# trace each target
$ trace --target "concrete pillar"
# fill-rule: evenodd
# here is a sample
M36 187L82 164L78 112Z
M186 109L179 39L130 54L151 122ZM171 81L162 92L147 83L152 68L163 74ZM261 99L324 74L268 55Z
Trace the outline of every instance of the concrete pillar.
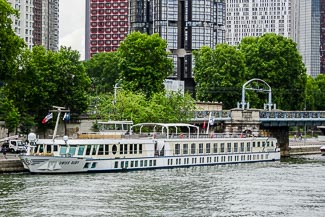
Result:
M289 155L289 127L287 126L278 126L274 127L271 127L266 129L270 132L270 136L277 138L278 144L281 150L281 157L288 157Z

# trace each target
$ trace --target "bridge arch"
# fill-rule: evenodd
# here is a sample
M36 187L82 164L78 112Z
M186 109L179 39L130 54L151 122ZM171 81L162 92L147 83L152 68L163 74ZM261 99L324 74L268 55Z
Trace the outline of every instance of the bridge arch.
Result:
M268 110L271 110L272 106L272 90L269 84L263 80L258 78L253 78L255 79L252 79L243 84L242 91L242 101L241 103L242 109L245 109L245 107L247 104L245 100L245 96L246 90L252 90L262 92L268 92L268 102L267 107L268 105ZM247 86L252 83L262 83L264 84L262 88L258 87L257 88L252 86ZM264 88L265 87L267 88Z

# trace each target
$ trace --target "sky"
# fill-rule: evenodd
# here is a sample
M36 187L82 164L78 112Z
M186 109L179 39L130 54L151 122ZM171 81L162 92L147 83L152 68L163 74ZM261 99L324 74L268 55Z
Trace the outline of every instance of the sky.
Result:
M60 0L59 3L59 46L65 46L70 47L74 50L78 50L81 56L80 60L84 60L85 56L85 0Z

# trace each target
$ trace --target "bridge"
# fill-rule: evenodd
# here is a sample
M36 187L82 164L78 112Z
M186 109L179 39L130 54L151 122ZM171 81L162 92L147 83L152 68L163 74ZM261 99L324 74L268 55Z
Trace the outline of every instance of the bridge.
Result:
M195 111L191 122L201 125L206 125L211 126L210 131L215 127L221 130L225 133L243 133L248 132L254 135L273 136L277 138L281 149L282 156L288 156L289 146L289 127L294 126L302 126L306 127L311 126L321 126L325 125L325 111L286 111L276 110L246 109L237 108L235 109L220 111Z

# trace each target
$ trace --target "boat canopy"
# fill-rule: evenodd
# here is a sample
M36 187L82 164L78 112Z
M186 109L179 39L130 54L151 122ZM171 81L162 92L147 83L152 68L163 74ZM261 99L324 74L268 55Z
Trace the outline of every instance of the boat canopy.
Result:
M142 128L145 127L151 127L153 128L153 132L156 132L156 127L161 128L161 132L163 135L166 129L166 135L168 140L170 134L171 128L175 128L175 133L178 134L178 128L185 128L185 126L188 130L188 138L190 138L191 132L191 128L192 128L196 129L197 139L199 136L199 127L191 124L181 123L138 123L140 124L136 124L131 127L131 133L134 127L140 127L140 133L141 135ZM179 133L182 134L182 132Z

